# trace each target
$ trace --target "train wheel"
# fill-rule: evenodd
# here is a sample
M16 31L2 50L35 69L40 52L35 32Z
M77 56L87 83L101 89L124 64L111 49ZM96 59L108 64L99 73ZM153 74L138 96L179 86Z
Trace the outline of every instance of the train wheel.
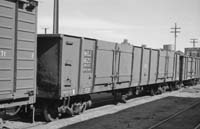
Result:
M180 88L180 84L177 82L175 82L174 86L175 84L175 90L181 89Z
M58 119L59 119L59 115L57 107L52 105L45 105L44 109L43 110L44 117L47 122L54 121Z
M157 94L162 94L164 92L162 87L160 85L157 90Z
M72 106L73 114L76 115L80 114L81 112L81 103L74 103Z
M123 103L127 103L127 100L128 96L129 95L125 94L121 96L121 102Z
M172 84L169 84L169 91L173 91L174 89Z
M152 87L150 90L150 95L153 96L156 94L154 89Z
M87 103L85 102L83 102L81 106L81 113L83 113L87 108Z

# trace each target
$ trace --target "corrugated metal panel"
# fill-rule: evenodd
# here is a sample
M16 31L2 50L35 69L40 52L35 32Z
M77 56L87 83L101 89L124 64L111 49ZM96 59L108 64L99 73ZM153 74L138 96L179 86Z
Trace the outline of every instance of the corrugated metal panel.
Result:
M167 51L167 56L166 61L167 59L166 64L166 71L164 72L166 72L165 76L166 74L167 81L172 81L173 79L174 74L173 74L175 62L174 63L175 59L174 57L175 53L171 51Z
M150 49L143 49L143 55L142 60L143 60L141 65L142 65L141 71L142 69L141 74L141 85L145 85L148 84L149 70L149 63L150 59L149 61L150 57Z
M37 3L35 0L35 5L30 8L30 2L26 0L12 1L2 0L0 3L0 88L0 94L11 94L12 99L28 97L27 93L33 90L35 98L36 90L36 33L37 9ZM36 99L30 99L28 103L33 103ZM32 19L26 21L27 17L32 17ZM0 96L0 99L5 99L4 96ZM27 15L21 15L25 13ZM28 104L25 101L24 104Z
M132 79L132 84L130 85L135 86L137 86L140 82L139 83L140 79L140 72L141 62L142 48L140 47L135 47L134 45L134 56L133 67L132 76L133 74Z
M159 62L159 66L158 75L158 79L165 79L165 75L166 65L166 59L167 51L160 51Z
M17 52L17 80L16 85L17 83L16 89L30 88L34 88L35 86L35 68L36 52L36 35L35 37L36 31L36 19L37 17L36 12L36 8L32 10L27 10L25 6L27 5L24 5L24 8L19 8L18 19L18 31L17 29L18 36L17 41L18 39ZM29 64L29 67L23 67L23 65L27 65L25 64Z
M15 3L3 0L1 0L0 3L0 93L2 94L6 92L6 94L11 94L13 90L13 84L14 72L13 68L14 58L14 42L15 24ZM0 99L4 99L5 98L1 98L0 96Z
M81 38L77 37L69 36L63 36L62 45L62 52L61 58L62 56L61 70L62 74L61 75L61 96L72 95L74 95L78 93L80 82L79 75L80 77L80 67L79 69L80 62Z
M150 69L150 73L149 77L150 75L149 83L151 84L155 83L157 78L157 74L158 60L158 53L160 53L156 50L152 50L151 55L151 62Z
M89 93L94 89L93 85L95 78L95 74L94 76L95 69L93 68L95 68L94 64L95 58L94 60L95 56L95 49L97 48L95 48L97 44L96 40L88 39L85 38L84 40L82 37L82 48L81 52L83 52L79 55L81 55L81 69L80 73L81 71L80 84L79 89L79 93Z
M119 47L119 63L116 64L118 64L118 68L117 71L119 75L118 83L119 82L130 82L131 76L131 70L132 58L133 46L132 46L128 44L120 44Z
M114 61L113 57L114 57L115 44L113 43L111 43L103 41L98 41L97 47L98 46L97 52L97 56L96 71L96 77L95 84L99 84L97 85L104 84L102 85L107 84L112 84L113 68L114 62L112 61Z

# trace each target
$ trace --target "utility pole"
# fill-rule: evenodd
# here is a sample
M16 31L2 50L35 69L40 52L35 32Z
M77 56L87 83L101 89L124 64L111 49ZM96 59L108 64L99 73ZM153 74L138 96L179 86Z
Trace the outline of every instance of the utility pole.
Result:
M59 32L59 0L54 0L54 9L53 14L54 12L53 19L53 34L58 34Z
M44 29L44 34L47 34L47 30L50 28L47 27L45 27L41 29Z
M169 33L174 33L174 49L176 52L176 40L178 35L176 34L180 33L180 29L182 28L176 26L178 25L175 23L175 27L174 28L170 28L172 31Z
M198 39L190 39L191 41L189 42L193 44L193 48L195 48L195 44L198 43Z

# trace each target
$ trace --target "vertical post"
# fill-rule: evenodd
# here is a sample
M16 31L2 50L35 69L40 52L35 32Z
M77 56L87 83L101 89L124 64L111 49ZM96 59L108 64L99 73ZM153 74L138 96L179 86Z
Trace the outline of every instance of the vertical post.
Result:
M47 29L49 28L44 28L45 32L46 35L47 33Z
M195 48L195 44L198 43L198 39L190 39L191 41L189 42L193 44L193 48Z
M35 123L35 106L33 105L31 105L32 113L32 123Z
M17 52L18 38L18 16L19 18L18 14L19 16L18 12L19 4L19 0L16 0L15 11L15 24L14 22L15 26L14 30L15 28L14 32L15 30L14 35L14 58L13 56L14 60L14 65L13 70L14 68L13 72L14 70L13 85L13 89L12 93L14 96L15 91L16 93L17 83L17 54L18 56Z
M174 33L174 51L176 51L176 43L177 37L177 33L180 33L180 29L182 28L176 26L178 25L175 23L175 27L174 28L170 28L172 29L171 33Z
M53 34L58 34L59 32L59 0L54 0L54 9L53 22Z
M44 34L47 34L47 30L50 28L47 27L45 27L41 29L44 29Z
M177 33L176 35L177 31L176 33L177 28L177 24L175 22L175 26L174 31L175 29L174 38L174 49L176 52L176 43Z

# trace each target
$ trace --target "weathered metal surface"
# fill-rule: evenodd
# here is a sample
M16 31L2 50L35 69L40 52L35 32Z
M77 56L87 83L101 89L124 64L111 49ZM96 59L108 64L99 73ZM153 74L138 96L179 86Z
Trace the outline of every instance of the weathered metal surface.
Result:
M140 66L141 62L141 57L142 51L141 47L134 47L134 56L133 67L132 76L133 74L132 79L132 84L130 85L135 86L139 85L140 81L139 83L140 79L140 70L141 64Z
M179 81L180 80L180 76L181 72L180 73L181 69L181 65L182 65L180 61L180 55L179 54L175 54L174 60L173 73L173 80Z
M143 50L143 55L142 53L143 58L142 56L142 62L141 67L142 65L141 72L141 78L140 83L141 85L145 85L148 84L149 74L149 69L150 55L150 49L146 49L142 48Z
M0 3L0 88L0 100L13 100L23 98L28 98L30 95L34 98L26 100L29 103L33 103L35 101L36 87L36 32L37 10L37 1L30 2L26 0L21 1L21 0L17 1L7 0L2 0ZM27 102L23 102L18 105L21 105ZM3 103L0 107L4 107Z
M151 55L151 59L150 64L151 62L150 67L149 71L150 69L149 77L150 75L149 80L149 84L153 84L156 83L157 75L158 60L158 55L159 51L157 50L152 50Z
M195 63L198 58L187 56L183 56L181 57L182 59L183 69L182 73L183 72L182 76L182 80L186 80L193 79L197 77L197 72L195 71L199 68L196 67L196 63Z
M166 66L164 67L166 67L165 71L165 75L166 81L173 81L174 72L173 74L174 70L175 62L174 58L175 54L173 51L167 51L166 62Z
M117 68L116 71L117 69L116 75L117 73L117 86L115 87L120 88L126 88L130 86L131 77L132 63L133 50L133 46L129 44L119 44L118 47L118 51L117 56L118 60L117 64Z
M118 89L133 87L144 85L161 83L175 81L173 80L179 81L180 70L180 55L179 55L172 51L159 50L133 46L129 44L120 44L93 39L72 36L66 35L59 35L51 34L49 35L38 35L38 40L38 96L48 98L60 98L70 96L107 91ZM197 66L197 62L189 66L193 68ZM184 67L188 66L188 64L184 64L183 63Z

